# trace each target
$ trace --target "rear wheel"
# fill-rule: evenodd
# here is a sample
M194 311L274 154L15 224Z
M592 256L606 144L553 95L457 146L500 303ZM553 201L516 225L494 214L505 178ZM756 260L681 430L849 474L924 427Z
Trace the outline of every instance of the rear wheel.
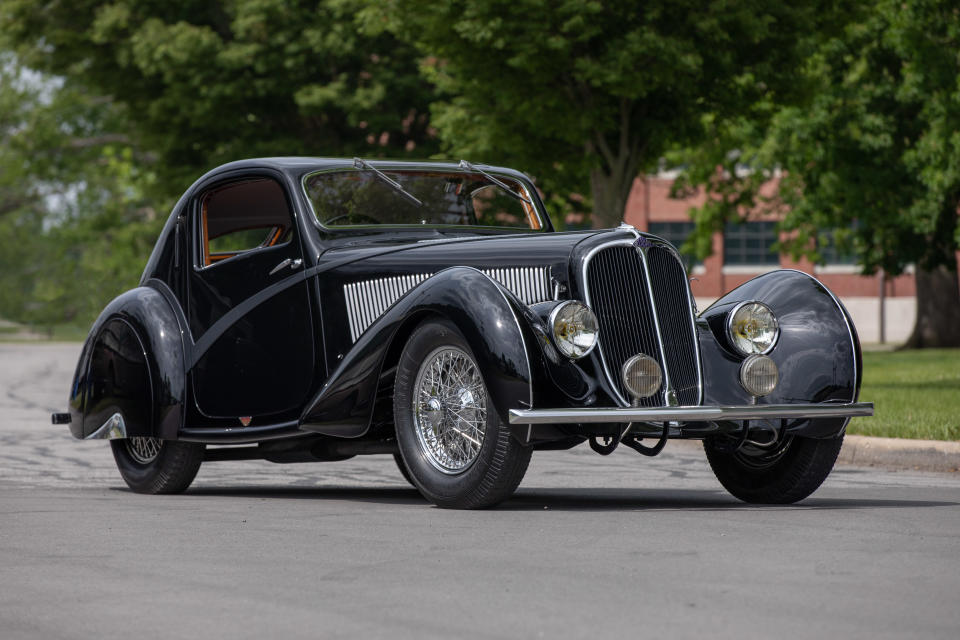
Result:
M843 435L833 439L817 439L792 437L774 447L763 448L748 444L736 451L725 450L721 442L709 439L704 441L706 456L718 480L732 495L748 503L767 504L785 504L797 502L809 496L820 486L832 470L842 445Z
M204 446L200 444L146 437L127 438L111 440L112 451L118 468L123 479L134 492L150 494L169 494L183 492L190 486L198 471L204 455Z
M515 440L499 419L469 346L454 326L444 321L429 321L417 328L411 336L401 356L397 371L394 394L394 415L401 456L412 482L426 498L438 506L452 508L482 508L494 505L510 496L519 484L529 463L531 451Z

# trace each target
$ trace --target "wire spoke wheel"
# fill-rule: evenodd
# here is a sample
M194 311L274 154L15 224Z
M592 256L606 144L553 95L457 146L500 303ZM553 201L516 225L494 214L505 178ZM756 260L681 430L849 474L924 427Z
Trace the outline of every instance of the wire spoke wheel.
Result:
M125 444L129 455L137 462L143 464L147 464L156 459L159 455L163 444L160 439L151 437L133 437L126 439Z
M420 447L431 465L445 474L461 473L473 464L480 452L484 441L487 418L486 390L476 365L467 353L453 346L446 346L434 350L423 361L416 378L413 397L413 413L415 430Z

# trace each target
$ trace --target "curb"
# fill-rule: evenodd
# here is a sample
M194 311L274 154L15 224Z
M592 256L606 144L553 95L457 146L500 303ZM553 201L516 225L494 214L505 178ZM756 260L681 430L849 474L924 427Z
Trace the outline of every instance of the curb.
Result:
M856 466L874 466L894 470L916 470L946 472L960 472L960 442L921 440L860 436L847 434L837 461L841 464Z
M847 434L836 463L847 466L874 467L889 470L916 470L938 472L960 472L960 442L873 437ZM700 440L671 440L668 445L689 452L700 450L702 446Z

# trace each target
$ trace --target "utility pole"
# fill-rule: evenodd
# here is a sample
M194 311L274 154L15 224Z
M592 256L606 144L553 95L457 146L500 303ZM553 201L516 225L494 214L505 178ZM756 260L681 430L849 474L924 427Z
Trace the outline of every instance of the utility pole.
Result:
M878 274L879 292L879 341L881 344L885 344L885 310L886 278L884 270L881 268Z

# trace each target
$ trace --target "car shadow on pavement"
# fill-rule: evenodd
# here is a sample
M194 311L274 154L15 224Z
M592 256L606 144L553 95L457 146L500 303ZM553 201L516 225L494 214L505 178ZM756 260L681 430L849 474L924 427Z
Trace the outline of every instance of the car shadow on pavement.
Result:
M409 487L308 487L302 486L268 487L260 486L214 487L206 486L189 489L184 495L271 499L302 499L370 502L388 504L427 504L426 500L414 489Z
M531 488L519 492L499 507L500 509L527 510L611 511L620 510L687 510L706 511L759 510L767 511L788 510L792 511L803 510L906 508L960 506L960 503L928 500L857 498L819 498L815 495L798 503L787 505L762 505L748 504L740 501L721 490L645 489L617 488L543 489Z
M514 496L497 506L495 510L518 511L553 510L574 511L620 511L643 510L709 511L755 510L776 511L942 507L960 506L957 502L925 500L860 498L851 497L831 498L814 496L793 505L751 505L739 501L720 490L646 489L620 488L560 488L540 489L532 487L528 489L521 488ZM185 495L199 497L207 496L268 499L297 499L347 501L393 505L427 505L426 501L415 489L404 487L310 487L298 486L276 487L251 486L241 487L207 487L191 488Z

